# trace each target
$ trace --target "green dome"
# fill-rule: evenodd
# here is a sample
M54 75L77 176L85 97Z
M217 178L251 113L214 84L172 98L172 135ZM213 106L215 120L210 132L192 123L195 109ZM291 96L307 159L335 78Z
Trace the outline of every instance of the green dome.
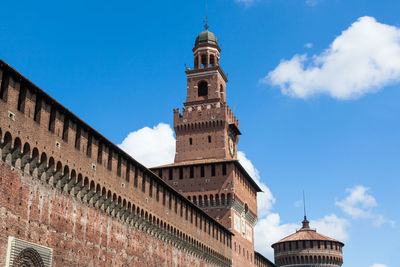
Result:
M211 32L207 30L202 32L197 36L197 37L195 41L195 47L201 44L208 43L206 44L216 45L218 48L218 41L214 33Z

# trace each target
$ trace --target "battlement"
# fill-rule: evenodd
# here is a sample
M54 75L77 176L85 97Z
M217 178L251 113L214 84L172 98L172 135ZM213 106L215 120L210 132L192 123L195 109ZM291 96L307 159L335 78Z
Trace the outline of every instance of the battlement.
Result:
M195 129L204 125L205 127L214 126L221 126L225 120L229 124L235 125L238 130L239 126L239 122L238 120L230 108L226 103L214 102L215 103L197 104L183 107L181 114L179 108L173 110L174 114L174 126L175 130L179 130L186 127Z
M0 77L1 81L0 92L0 155L2 160L44 182L75 197L86 204L95 207L112 216L132 226L151 233L172 243L181 248L191 248L196 255L204 255L212 263L221 266L231 266L232 233L176 191L151 171L142 165L63 106L0 59ZM225 106L223 116L232 116ZM185 110L183 115L191 113Z

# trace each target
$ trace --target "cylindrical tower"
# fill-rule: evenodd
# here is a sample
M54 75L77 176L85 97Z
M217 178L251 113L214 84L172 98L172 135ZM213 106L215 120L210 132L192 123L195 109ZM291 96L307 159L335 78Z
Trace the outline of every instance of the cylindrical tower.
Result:
M305 216L304 218L302 228L294 233L273 244L272 247L274 249L275 263L276 267L337 267L342 266L343 262L342 251L343 243L334 239L327 237L316 232L316 230L310 229L309 222Z

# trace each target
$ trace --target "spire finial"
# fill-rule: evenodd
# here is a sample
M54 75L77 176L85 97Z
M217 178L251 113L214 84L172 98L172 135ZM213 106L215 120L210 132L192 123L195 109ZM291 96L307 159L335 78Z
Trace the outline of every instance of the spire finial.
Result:
M304 213L304 219L306 219L306 206L305 197L305 193L303 189L303 199Z
M306 213L306 209L305 194L303 189L303 197L304 213L304 219L302 223L302 229L308 229L310 228L309 223L308 219L307 221Z
M208 7L207 0L206 1L206 18L203 22L206 24L204 26L207 31L209 27L208 22Z

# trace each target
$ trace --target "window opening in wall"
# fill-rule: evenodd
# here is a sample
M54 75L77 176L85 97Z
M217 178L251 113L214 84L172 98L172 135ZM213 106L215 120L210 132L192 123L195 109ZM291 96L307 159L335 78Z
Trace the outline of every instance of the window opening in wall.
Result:
M194 178L194 167L192 166L190 166L190 178Z
M178 209L178 202L176 201L178 201L175 195L173 198L174 200L174 205L175 203L174 208L174 210L177 215Z
M51 106L50 116L49 121L48 130L54 133L55 128L55 124L56 112L55 106Z
M134 182L134 186L137 187L138 187L138 172L139 170L137 166L135 166Z
M200 167L201 177L203 177L205 176L204 166L202 166Z
M210 55L210 62L209 66L212 67L210 66L215 66L215 60L214 55Z
M69 122L68 118L65 114L64 116L63 131L62 135L62 139L66 142L68 142L68 136Z
M102 164L102 144L99 140L98 145L98 149L97 162L100 164Z
M26 93L27 89L21 85L19 94L18 101L17 109L23 113L24 113L25 107Z
M164 207L166 203L166 190L164 186L163 188L163 200L162 200Z
M40 97L41 96L36 95L36 99L34 115L34 121L37 121L35 122L40 123L41 114L42 100Z
M193 143L193 142L192 138L189 138L189 144L192 145Z
M208 143L211 143L211 136L208 136Z
M108 148L108 157L107 168L108 170L112 170L112 155L113 153L111 149L112 148Z
M149 177L150 181L149 182L149 196L152 197L153 193L153 181L152 177Z
M173 179L173 169L171 168L169 168L169 175L168 179L171 180Z
M87 151L87 156L90 157L91 157L92 153L92 134L91 136L88 132L88 136Z
M199 97L203 96L207 96L208 94L208 83L206 81L202 81L198 83L198 95Z
M146 193L145 192L146 188L145 189L146 181L146 175L147 174L143 173L142 178L142 192Z
M162 169L159 169L158 172L159 177L162 178L163 178L162 174L163 175Z
M121 160L122 162L121 156L122 155L118 154L117 167L117 176L121 176Z
M156 200L158 203L159 199L159 185L157 182L156 187Z
M215 176L215 164L212 164L211 167L211 176Z
M222 165L222 174L225 175L227 174L226 164L224 162Z
M81 131L81 128L78 126L77 125L76 131L75 146L75 148L79 150L80 148Z
M206 68L207 66L207 59L206 55L202 55L201 58L201 62L202 68Z
M130 180L130 165L127 159L126 162L126 178L125 178L128 183Z
M181 167L179 167L179 179L183 179L183 168Z
M172 194L170 190L169 192L169 207L170 211L172 207Z
M8 88L9 84L9 79L10 79L8 75L3 70L2 82L1 80L0 95L0 99L4 99L2 100L7 101Z

